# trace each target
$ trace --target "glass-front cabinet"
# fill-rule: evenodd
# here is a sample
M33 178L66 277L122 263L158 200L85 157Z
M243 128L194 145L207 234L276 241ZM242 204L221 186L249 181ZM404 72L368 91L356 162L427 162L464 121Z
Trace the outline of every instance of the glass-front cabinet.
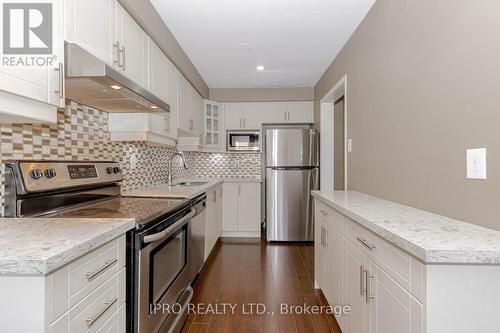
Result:
M204 100L204 144L206 149L211 150L225 150L225 136L223 122L223 109L221 104L210 100Z

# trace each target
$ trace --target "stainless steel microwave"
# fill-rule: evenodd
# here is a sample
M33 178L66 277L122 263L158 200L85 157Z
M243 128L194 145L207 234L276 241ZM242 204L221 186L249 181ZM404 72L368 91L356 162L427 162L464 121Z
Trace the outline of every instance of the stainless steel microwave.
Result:
M260 131L249 131L241 130L237 131L233 130L231 131L227 131L227 151L260 151Z

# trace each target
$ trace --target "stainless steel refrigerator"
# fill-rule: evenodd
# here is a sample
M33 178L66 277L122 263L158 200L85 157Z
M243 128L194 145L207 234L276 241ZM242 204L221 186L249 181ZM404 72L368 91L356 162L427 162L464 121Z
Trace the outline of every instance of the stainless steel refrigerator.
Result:
M314 241L314 232L311 192L319 187L319 171L318 140L315 130L308 125L291 126L271 127L264 127L264 158L263 165L265 165L265 196L267 235L267 241Z

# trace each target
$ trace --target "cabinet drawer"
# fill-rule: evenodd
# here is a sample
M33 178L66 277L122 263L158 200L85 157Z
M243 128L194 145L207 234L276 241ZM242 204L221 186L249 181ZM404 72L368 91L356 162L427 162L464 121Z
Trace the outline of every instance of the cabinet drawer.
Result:
M354 245L385 270L388 274L402 285L405 289L410 290L411 278L412 259L410 255L392 245L391 244L362 226L346 217L344 219L345 235Z
M318 200L316 200L315 203L315 213L316 215L321 217L327 221L328 221L331 226L341 233L343 232L343 226L342 228L343 222L343 217L340 213L328 206L324 204Z
M69 308L77 303L89 294L123 267L125 267L125 235L124 235L106 244L71 263L69 267L69 281L68 285L69 291Z
M68 332L73 333L87 332L89 330L96 331L108 322L118 310L125 302L125 293L126 275L125 268L123 268L110 279L96 289L88 296L70 310L68 314L69 326ZM110 326L113 327L112 322Z
M126 306L124 303L113 316L100 328L98 330L96 333L121 333L126 332Z

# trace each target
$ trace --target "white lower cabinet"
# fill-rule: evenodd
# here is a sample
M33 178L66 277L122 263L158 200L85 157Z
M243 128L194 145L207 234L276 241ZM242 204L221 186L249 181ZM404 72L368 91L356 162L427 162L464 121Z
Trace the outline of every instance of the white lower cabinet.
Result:
M12 333L72 333L95 332L125 332L126 318L125 308L126 296L126 240L124 234L45 276L0 276L0 312L11 314L8 316L0 316L0 330ZM22 309L16 312L11 309Z
M421 300L417 300L416 296L423 299L423 293L419 288L422 284L422 273L425 269L423 264L410 259L408 255L390 245L385 243L370 232L336 211L327 207L320 202L315 201L315 280L317 285L323 292L330 306L349 306L350 313L338 316L337 320L343 333L424 333L424 306ZM408 267L413 266L406 277L404 268L405 258L408 258Z
M206 222L205 241L205 260L207 259L220 236L222 232L222 185L220 185L215 188L207 192Z
M223 183L223 236L228 237L260 237L261 219L261 212L260 208L261 200L261 192L260 183Z

